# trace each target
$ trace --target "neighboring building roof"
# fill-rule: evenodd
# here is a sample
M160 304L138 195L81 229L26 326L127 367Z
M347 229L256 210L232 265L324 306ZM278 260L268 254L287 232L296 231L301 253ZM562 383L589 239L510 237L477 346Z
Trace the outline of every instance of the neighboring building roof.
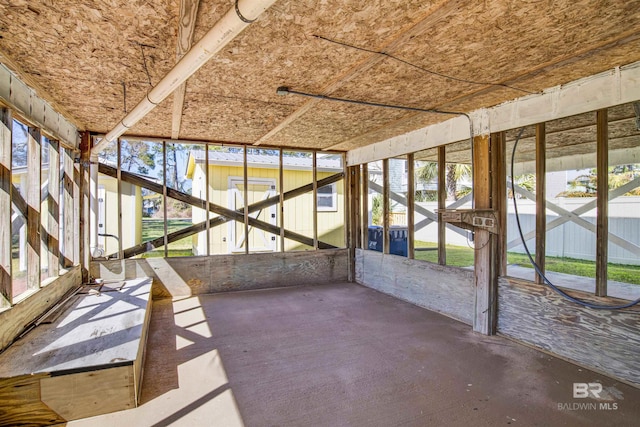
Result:
M209 150L209 165L230 166L243 166L244 156L243 152L217 151ZM249 168L274 169L279 169L279 155L262 152L258 154L247 153L247 163ZM342 154L317 153L317 170L320 172L339 172L343 170ZM283 155L283 170L312 170L312 157L300 157ZM205 162L205 152L202 150L194 150L190 152L187 167L187 177L192 176L194 167L196 163L201 164Z

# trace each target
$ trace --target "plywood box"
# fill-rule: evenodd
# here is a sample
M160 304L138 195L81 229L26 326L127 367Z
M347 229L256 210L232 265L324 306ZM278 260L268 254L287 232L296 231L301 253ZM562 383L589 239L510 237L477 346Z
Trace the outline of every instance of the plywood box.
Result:
M0 356L0 425L31 424L48 424L73 420L136 407L141 386L144 352L151 309L151 278L141 278L105 285L99 293L87 289L71 298L60 311L45 318L52 323L43 323L10 347Z

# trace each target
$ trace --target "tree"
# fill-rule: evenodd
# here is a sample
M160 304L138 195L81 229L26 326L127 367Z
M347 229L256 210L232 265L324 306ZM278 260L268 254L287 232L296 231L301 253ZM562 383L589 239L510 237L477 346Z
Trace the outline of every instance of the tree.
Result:
M457 200L470 192L471 188L466 186L462 186L459 191L458 186L459 182L471 177L472 169L470 164L446 164L446 176L447 200ZM433 162L427 162L417 169L416 178L424 183L428 183L438 178L437 177L437 163Z
M121 145L121 168L126 171L139 173L145 175L149 174L151 170L155 169L156 165L156 157L157 151L155 146L160 144L153 144L142 141L132 141L122 140ZM109 145L100 153L100 157L114 164L117 164L117 144L114 143Z
M597 190L597 169L593 168L588 171L588 173L583 174L568 182L569 186L569 190L560 194L563 197L595 197ZM631 164L627 165L622 165L612 166L608 168L608 188L611 190L618 188L632 181L640 176L640 164ZM624 195L640 195L640 188L635 188Z

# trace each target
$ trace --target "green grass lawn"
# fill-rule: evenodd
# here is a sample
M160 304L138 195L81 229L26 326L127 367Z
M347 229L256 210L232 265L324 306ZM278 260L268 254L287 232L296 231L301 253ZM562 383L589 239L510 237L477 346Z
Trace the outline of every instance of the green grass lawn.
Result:
M586 277L595 278L595 262L570 258L550 257L546 257L545 262L545 270L550 271ZM608 263L607 271L609 280L633 284L640 284L640 266ZM512 253L507 253L508 264L517 264L523 267L533 268L526 254Z
M164 224L163 219L142 218L142 241L145 242L164 235ZM191 236L172 243L168 244L168 257L193 256L192 247L192 238ZM167 232L170 233L191 226L193 221L189 218L182 219L167 219ZM158 248L154 250L140 255L144 258L155 257L164 257L164 248Z
M595 278L595 262L569 258L547 257L545 261L546 270L556 272L586 277ZM608 279L614 281L633 284L640 284L640 266L616 264L608 263ZM446 247L446 257L447 265L461 267L465 267L472 266L474 262L474 250L468 247L448 245ZM507 258L509 264L517 264L523 267L533 268L526 254L522 254L509 252ZM417 259L437 263L437 251L415 251L415 257ZM428 242L416 241L415 248L436 248L437 244Z

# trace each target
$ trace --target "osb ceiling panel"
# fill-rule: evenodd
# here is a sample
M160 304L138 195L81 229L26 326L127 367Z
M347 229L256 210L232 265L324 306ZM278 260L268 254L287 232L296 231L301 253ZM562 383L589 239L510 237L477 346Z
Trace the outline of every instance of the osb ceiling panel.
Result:
M353 149L448 119L444 116L311 100L296 96L280 97L274 91L284 84L295 90L382 103L465 112L494 105L536 91L640 60L640 8L637 1L565 0L428 0L298 0L278 0L274 5L188 80L179 138L310 148ZM97 132L108 132L175 64L180 2L185 0L39 0L0 0L0 58L5 55L17 73L27 76L66 110L80 127ZM131 130L130 134L169 138L172 132L173 98L169 97ZM200 0L194 39L200 39L235 2L231 0ZM563 125L567 129L588 126L580 117L576 123ZM568 135L586 143L584 133L568 131ZM529 142L525 136L522 149L527 153Z

